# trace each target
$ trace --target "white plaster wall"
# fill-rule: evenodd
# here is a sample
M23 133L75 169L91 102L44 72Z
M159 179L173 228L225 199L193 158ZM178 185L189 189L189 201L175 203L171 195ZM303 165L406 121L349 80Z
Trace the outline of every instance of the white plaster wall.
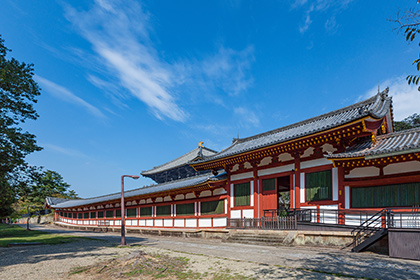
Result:
M249 162L245 162L244 164L244 168L247 169L252 169L253 168L251 164Z
M361 224L360 219L360 215L354 214L345 214L345 225L359 226Z
M188 193L187 195L186 193L185 199L191 199L197 197L193 194L195 193Z
M175 196L175 200L180 200L184 199L184 195L182 194L177 195Z
M241 210L231 210L231 218L241 218Z
M259 166L259 167L269 165L272 161L273 157L269 156L270 157L266 157L261 160L259 164L256 165Z
M327 211L322 213L324 214L320 215L320 222L323 223L332 224L336 224L338 220L337 212L333 211L329 212ZM338 209L338 205L323 205L319 207L321 211L322 210L336 210Z
M211 227L211 218L200 218L199 221L199 227Z
M300 175L300 202L303 203L305 202L305 173L302 172Z
M278 161L281 162L285 161L294 160L294 159L291 155L290 153L283 153L278 156Z
M235 172L235 171L239 170L239 164L236 164L232 167L231 172Z
M126 222L126 226L127 225L131 226L132 225L132 221L130 220L126 220L125 224Z
M304 152L301 157L302 158L308 157L314 154L315 147L314 149L314 147L311 147L307 148Z
M199 197L207 197L212 195L211 191L210 190L206 190L206 191L201 192Z
M184 227L184 219L175 219L174 222L174 226L177 227Z
M167 227L172 227L173 226L173 222L172 219L164 219L164 226Z
M146 220L146 226L153 226L153 220L148 220L150 219Z
M293 188L292 186L293 190L293 193L295 193L295 174L293 174L292 179L292 183L291 181ZM295 202L296 196L294 195L292 203L292 208L295 208Z
M121 225L121 220L116 220L114 224L115 225Z
M138 225L138 221L136 220L132 220L131 223L132 221L132 226L137 226Z
M157 197L159 198L156 198L155 202L163 202L163 198L161 197Z
M234 205L234 184L231 184L230 189L230 203L231 209Z
M252 209L244 209L242 214L243 216L243 218L254 218L254 210Z
M327 143L321 146L323 154L324 153L328 152L332 152L332 153L338 150L332 146L334 145L332 145L328 143Z
M231 175L231 181L240 180L250 178L254 177L253 176L253 172L248 172L239 174L233 175Z
M218 195L225 194L227 193L225 189L223 188L218 188L213 191L213 195Z
M197 220L195 219L186 219L185 221L186 227L197 227Z
M337 201L339 196L338 183L338 170L337 168L333 168L332 171L332 199L333 201Z
M309 168L314 167L328 165L332 165L332 162L330 160L323 158L319 159L318 159L307 161L301 162L300 164L301 169Z
M155 226L163 226L163 220L161 219L155 219Z
M224 211L225 209L225 214L227 214L228 206L228 201L226 197L224 200L225 206Z
M410 172L415 172L415 171L419 172L420 170L420 162L418 161L408 161L410 162L405 162L392 164L385 166L383 172L384 170L384 175L394 174Z
M164 198L165 203L167 201L172 201L171 197L170 196L167 196L165 197Z
M250 206L254 206L254 181L251 181L250 184Z
M148 198L150 199L147 199L146 203L152 203L153 202L152 199Z
M345 192L345 209L349 209L350 207L350 188L349 186L345 186L344 188Z
M145 226L146 224L146 220L139 220L139 226Z
M225 227L227 224L227 219L225 218L213 218L213 227Z
M291 171L294 170L294 164L290 164L286 165L277 167L264 169L262 170L258 170L258 176L262 176L274 174Z
M379 173L380 169L376 167L372 166L368 166L370 167L362 167L356 168L351 170L349 174L345 175L345 178L351 178L366 177L379 176Z

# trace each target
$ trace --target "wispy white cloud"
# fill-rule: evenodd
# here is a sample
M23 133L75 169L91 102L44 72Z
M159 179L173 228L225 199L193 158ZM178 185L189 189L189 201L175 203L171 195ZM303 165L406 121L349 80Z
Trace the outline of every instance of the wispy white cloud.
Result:
M107 117L96 107L90 104L81 98L77 96L68 89L49 80L40 76L36 75L35 78L38 83L40 83L41 87L52 95L64 101L75 104L84 108L94 115L101 118Z
M87 79L94 85L109 94L117 105L122 107L130 98L134 97L144 102L157 118L162 119L166 118L182 122L186 121L190 115L184 108L186 94L190 94L192 100L211 102L224 106L223 98L217 96L215 92L219 91L234 97L252 85L252 77L250 73L250 67L253 60L253 47L246 47L242 52L221 46L215 53L201 55L201 59L179 58L170 63L162 58L150 38L150 33L154 31L149 20L150 16L139 3L131 0L123 1L96 0L90 9L86 11L79 11L69 5L65 7L67 19L74 25L79 34L91 43L95 62L99 67L89 67L98 74L88 74ZM200 98L196 93L200 91Z
M257 115L253 111L248 109L244 107L236 107L238 108L234 108L234 113L239 120L239 122L241 125L246 127L252 125L250 126L258 127L260 124L260 120Z
M320 13L324 12L328 12L328 19L326 20L324 25L326 30L331 33L335 33L338 27L336 20L336 15L347 8L348 6L353 0L295 0L290 4L291 9L304 9L304 18L303 22L299 28L300 33L304 34L308 30L310 26L313 22L313 18L315 17Z
M402 120L407 117L415 113L420 113L420 93L415 85L408 85L404 75L400 77L392 78L380 82L381 90L385 88L385 87L389 87L389 93L393 100L393 111L394 119L398 121ZM378 91L378 85L372 87L362 98L369 97L375 95Z
M171 73L169 65L159 59L157 52L149 40L149 32L148 15L136 1L117 1L97 0L89 11L80 12L67 5L66 12L67 19L72 22L82 36L91 43L99 63L103 63L107 70L109 75L117 80L120 86L124 88L133 96L144 102L160 120L165 117L178 121L184 121L188 115L176 104L175 95L171 90L176 81L176 77Z

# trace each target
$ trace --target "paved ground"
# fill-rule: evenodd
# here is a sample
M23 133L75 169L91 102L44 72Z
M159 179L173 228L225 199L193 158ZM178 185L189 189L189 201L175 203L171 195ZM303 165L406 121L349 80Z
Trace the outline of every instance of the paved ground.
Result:
M233 260L243 264L255 265L253 269L260 269L256 278L274 278L269 275L277 275L277 277L286 277L290 279L342 279L338 276L352 276L358 278L385 279L420 279L420 262L416 261L397 259L393 259L386 256L369 253L352 253L347 250L342 250L334 248L306 247L275 247L227 243L223 243L219 240L205 240L205 239L147 236L127 234L127 242L131 245L142 245L147 248L175 251L181 253L200 256L204 255L210 258L229 259L229 263ZM49 225L47 226L36 226L32 228L55 233L62 233L95 238L117 244L120 240L119 233L97 233L71 230ZM6 254L13 254L12 248L0 250L0 269L5 270L14 265L16 258L8 259ZM95 245L90 244L87 248L73 248L71 253L84 251L88 255ZM284 274L279 274L278 270L283 270ZM320 272L311 272L311 270Z

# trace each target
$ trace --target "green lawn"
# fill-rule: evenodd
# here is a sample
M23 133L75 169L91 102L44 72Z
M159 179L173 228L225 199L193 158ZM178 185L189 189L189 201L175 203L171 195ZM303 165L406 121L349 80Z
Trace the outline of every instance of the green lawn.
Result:
M20 226L14 225L10 225L0 224L0 247L7 247L11 243L37 242L40 242L44 244L57 244L69 242L74 241L80 239L80 237L69 236L67 235L50 234L45 232L33 230L28 231Z

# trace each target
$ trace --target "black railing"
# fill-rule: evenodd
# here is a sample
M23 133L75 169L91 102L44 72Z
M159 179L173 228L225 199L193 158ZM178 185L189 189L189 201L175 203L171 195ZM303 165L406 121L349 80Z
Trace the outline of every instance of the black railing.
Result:
M381 229L393 227L393 212L388 209L383 209L376 213L366 220L359 226L351 232L354 238L353 245L354 247L358 246L362 242L373 235Z
M293 230L297 229L297 221L295 216L288 216L286 217L272 217L250 218L233 218L227 219L227 229L261 229L284 230Z

